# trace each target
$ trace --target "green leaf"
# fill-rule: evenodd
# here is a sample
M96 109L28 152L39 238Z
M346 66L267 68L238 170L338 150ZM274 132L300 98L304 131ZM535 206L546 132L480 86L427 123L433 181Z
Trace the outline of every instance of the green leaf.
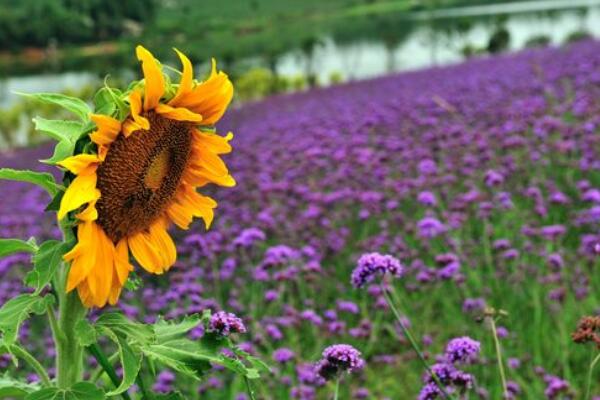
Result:
M97 327L107 327L117 334L126 338L131 341L134 341L141 345L155 342L156 338L152 326L147 325L131 321L122 314L120 313L113 312L111 313L104 313L97 319L96 324Z
M117 107L110 92L110 89L104 87L99 89L94 97L95 111L97 114L101 114L109 116L113 116L117 109Z
M54 151L52 157L40 161L46 164L54 165L63 160L73 155L75 143L73 143L66 141L61 141L55 146Z
M80 135L84 125L80 122L67 120L50 120L40 117L35 117L33 120L36 130L46 133L50 137L58 142L65 141L69 142L73 144L76 142Z
M129 114L129 108L126 103L122 100L123 95L121 91L117 89L106 86L100 89L99 89L94 98L95 108L96 113L115 117L121 121Z
M87 121L91 110L89 106L81 99L56 93L17 93L37 100L38 100L44 103L57 105L71 112L79 117L83 121Z
M48 173L43 173L26 170L16 170L8 168L0 168L0 179L3 179L31 183L44 188L53 198L59 191L63 189L60 185L57 185L52 175Z
M38 249L38 248L33 237L27 241L16 239L0 239L0 258L10 255L14 253L22 252L35 253Z
M82 122L62 120L50 120L39 117L33 119L36 130L46 133L50 137L58 141L57 145L55 147L53 156L49 159L41 161L50 164L55 164L72 155L74 150L75 144L82 132L84 127Z
M39 294L44 287L49 283L50 283L56 271L62 260L62 256L70 249L71 244L54 240L50 240L41 244L39 249L33 258L34 269L27 274L24 280L26 285L35 289L35 294Z
M102 400L107 398L104 392L93 384L88 382L79 382L66 389L52 387L40 390L25 397L25 400Z
M60 204L64 195L64 191L60 191L57 195L53 197L51 201L49 202L44 211L58 211L60 207Z
M226 341L220 341L221 346L215 346L213 341L209 342L207 347L203 341L193 341L186 338L168 341L162 343L142 346L142 351L149 359L165 365L170 368L188 376L199 379L211 368L211 364L217 364L227 368L234 372L252 379L259 378L259 372L257 368L248 368L245 364L243 359L227 356L221 352L221 347L230 344Z
M231 348L235 355L244 360L251 365L254 370L267 373L271 373L272 371L268 364L258 358L253 356L239 348L240 347L235 346L235 347Z
M89 346L97 342L97 333L95 329L89 322L86 318L77 322L75 326L75 331L77 339L80 345L84 347Z
M182 321L178 322L167 321L160 319L153 325L157 340L159 344L182 336L199 325L202 321L199 315L195 314L196 315L186 316Z
M34 384L30 384L16 380L12 378L5 374L4 376L0 376L0 399L4 399L8 398L15 399L19 399L24 397L28 394L35 391L39 390L39 386Z
M117 334L109 328L100 326L96 329L102 334L108 337L117 344L119 357L123 372L123 378L119 386L115 389L107 393L108 396L113 396L124 392L134 384L141 367L142 357L142 353L138 344L130 345L127 341L126 337Z
M143 281L135 271L131 271L129 275L124 287L125 287L126 290L131 291L136 291L142 287L143 287Z
M53 298L50 296L41 297L34 294L22 294L7 301L0 309L0 332L3 332L3 339L5 344L8 345L15 343L21 324L32 314L43 314L46 310L46 305L52 302Z
M150 345L142 346L142 351L145 356L170 368L181 373L196 379L200 379L207 371L211 369L211 362L219 363L220 360L218 356L212 352L208 353L202 352L202 349L195 343L186 339L169 342L162 344Z

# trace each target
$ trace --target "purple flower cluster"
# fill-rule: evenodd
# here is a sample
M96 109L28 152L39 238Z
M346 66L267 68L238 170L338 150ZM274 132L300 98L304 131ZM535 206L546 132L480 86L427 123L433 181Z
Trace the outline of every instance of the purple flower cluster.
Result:
M474 377L470 374L458 368L459 365L474 361L478 357L480 350L480 343L468 337L458 337L450 340L447 344L445 354L440 358L440 362L434 364L431 368L432 374L426 373L423 379L424 384L419 395L419 400L432 400L442 396L443 394L438 384L442 385L448 394L457 391L463 393L474 386ZM432 375L433 374L437 378L437 382Z
M213 332L221 336L228 336L234 333L246 333L246 328L242 320L234 314L223 311L219 311L213 314L212 314L208 323L208 331Z
M446 359L451 363L464 364L469 363L476 359L479 354L481 347L480 343L468 337L461 337L452 339L448 342L445 353Z
M376 276L390 275L396 277L401 277L404 272L404 269L399 260L389 255L384 255L377 253L368 253L361 256L358 261L357 266L352 273L351 278L352 285L356 288L361 288L366 284L373 281Z
M322 354L322 359L316 364L315 369L316 373L324 379L329 380L343 372L351 373L360 370L364 367L365 363L360 352L352 346L345 344L336 344L326 348Z

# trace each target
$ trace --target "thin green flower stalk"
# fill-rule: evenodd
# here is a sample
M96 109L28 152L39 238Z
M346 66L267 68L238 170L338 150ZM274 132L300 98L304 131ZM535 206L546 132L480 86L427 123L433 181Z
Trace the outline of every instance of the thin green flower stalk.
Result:
M591 399L591 390L593 378L593 371L596 365L600 360L600 352L599 354L595 356L595 357L590 364L588 371L587 377L586 388L586 393L584 399L589 400L587 399Z
M338 400L339 394L340 383L341 377L338 377L335 382L335 386L333 400Z
M430 375L446 399L453 399L455 398L448 393L446 389L437 376L431 369L416 341L410 331L403 322L401 315L390 295L389 291L383 281L380 283L380 287L387 303L394 315L402 330L404 335L408 340L412 348L417 355L423 367Z
M494 342L497 362L498 369L501 381L502 389L504 395L508 394L507 382L503 359L501 346L498 335L497 330L496 321L506 313L501 310L497 311L491 308L489 308L484 311L485 317L489 324L491 329Z

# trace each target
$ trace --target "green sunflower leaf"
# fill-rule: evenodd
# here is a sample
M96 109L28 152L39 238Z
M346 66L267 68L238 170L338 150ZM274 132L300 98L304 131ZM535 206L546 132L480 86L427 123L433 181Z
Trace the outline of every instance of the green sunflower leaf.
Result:
M88 320L85 319L78 321L75 327L75 331L77 339L80 345L85 347L93 344L97 342L97 332L94 327Z
M40 162L47 164L54 165L63 160L73 155L74 149L75 144L67 141L62 141L57 143L54 149L53 155L49 159L40 160Z
M44 103L57 105L71 112L81 119L84 122L88 120L91 110L87 103L80 99L62 94L54 93L18 93L18 94L35 99Z
M205 373L211 369L211 362L220 363L221 360L219 355L212 351L207 351L201 347L198 343L187 339L181 339L160 344L142 346L141 350L145 356L152 360L190 377L200 380Z
M28 394L39 390L39 386L34 384L30 384L16 380L12 378L6 374L0 377L0 399L4 399L8 398L13 399L20 399L24 397Z
M67 120L51 120L40 117L36 117L32 120L35 125L35 129L46 134L53 139L57 141L68 141L74 144L78 138L84 125L80 122Z
M37 246L34 238L29 239L28 241L24 241L19 239L4 239L0 238L0 258L16 253L21 252L33 253L34 255L38 250L38 246Z
M64 191L60 191L62 192L57 193L47 205L44 211L58 211L60 207L60 204L64 195Z
M16 342L20 327L25 320L29 318L31 314L35 314L39 315L45 313L47 305L52 303L54 297L50 296L41 297L34 294L22 294L7 301L0 309L0 330L3 334L3 342L8 346Z
M105 327L110 329L117 334L141 345L155 342L156 338L152 326L147 325L131 321L121 313L111 312L113 313L104 313L97 319L96 324L97 327Z
M111 329L104 326L97 326L98 333L106 336L113 341L117 345L120 363L123 371L123 377L119 386L115 389L107 393L108 396L112 396L120 394L124 392L134 384L141 367L142 357L142 353L138 344L130 344L125 336L116 333Z
M271 368L265 362L258 358L253 356L236 346L235 345L232 349L235 355L246 361L249 364L258 372L258 371L266 373L271 373Z
M96 113L105 115L112 116L121 121L125 119L129 112L129 108L122 98L122 91L106 86L100 89L99 89L94 98L95 110Z
M53 197L63 188L55 182L54 178L51 174L38 172L27 170L18 170L7 168L0 168L0 179L32 183L44 189Z
M193 315L187 316L180 322L173 322L160 319L153 325L157 340L159 344L182 336L202 323L202 318L197 314Z
M68 388L46 388L30 394L25 397L25 400L102 400L107 398L104 392L93 384L88 382L79 382Z
M65 120L50 120L39 117L33 119L36 130L40 131L58 142L55 147L53 156L49 159L41 161L48 164L55 164L72 155L75 145L83 130L84 126L81 122Z
M26 285L35 289L35 294L39 294L42 290L52 279L56 271L62 260L62 256L70 249L71 244L54 240L50 240L41 244L38 251L34 254L33 259L34 268L25 277L24 282Z
M104 87L98 90L94 97L95 111L98 115L99 114L110 116L114 116L116 112L117 108L108 88Z

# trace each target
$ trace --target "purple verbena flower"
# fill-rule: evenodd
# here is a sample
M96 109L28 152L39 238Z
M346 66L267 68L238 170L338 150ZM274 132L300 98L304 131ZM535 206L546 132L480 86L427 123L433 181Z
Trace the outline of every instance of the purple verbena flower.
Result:
M396 277L400 277L404 274L404 269L399 260L389 255L384 255L377 253L368 253L362 255L359 259L356 267L352 273L351 280L354 287L359 288L363 287L367 283L372 282L376 276L382 276L388 274Z
M212 315L208 324L208 331L216 333L221 336L228 336L233 333L246 333L246 328L242 320L232 313L228 313L224 311L220 311L213 314Z
M446 358L450 363L463 364L468 363L474 360L478 355L481 347L479 342L465 336L463 337L455 338L449 341L446 347L446 353L445 351Z

